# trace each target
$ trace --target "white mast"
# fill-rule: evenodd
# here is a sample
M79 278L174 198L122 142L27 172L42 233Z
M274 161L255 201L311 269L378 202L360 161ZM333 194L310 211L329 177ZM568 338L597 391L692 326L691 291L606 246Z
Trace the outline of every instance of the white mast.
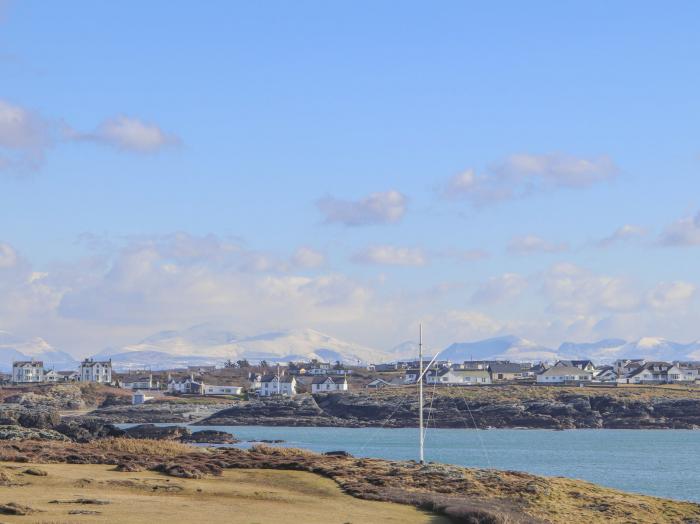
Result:
M423 418L423 365L422 334L422 324L419 324L419 377L418 381L419 393L419 460L420 464L424 464L424 441Z

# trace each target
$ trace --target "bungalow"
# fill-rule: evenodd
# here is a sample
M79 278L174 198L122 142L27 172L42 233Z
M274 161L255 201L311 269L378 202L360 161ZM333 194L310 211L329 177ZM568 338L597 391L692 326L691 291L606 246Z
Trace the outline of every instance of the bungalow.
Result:
M244 389L242 387L230 385L220 384L212 384L205 383L203 386L203 395L240 395Z
M404 384L412 384L417 382L418 377L420 373L419 369L407 369L404 376L403 381Z
M171 393L182 394L201 394L202 388L202 380L195 380L194 375L178 378L171 378L168 383L167 387L167 391Z
M492 384L491 375L488 370L470 369L456 370L448 368L444 368L431 373L425 381L429 384L454 385L483 385Z
M614 383L618 380L618 375L612 366L605 365L599 367L594 371L592 380L595 382L608 383Z
M158 389L160 382L154 381L151 374L148 375L129 375L120 380L120 386L125 389L138 390L143 390Z
M372 389L381 389L387 387L391 387L394 385L387 381L381 378L377 378L368 383L365 387L365 388Z
M318 377L314 378L311 385L312 387L312 394L325 392L338 391L348 391L348 384L346 376L334 378L330 376L325 377Z
M75 382L79 381L80 375L78 371L58 371L57 373L59 376L59 382Z
M52 369L44 372L44 381L49 382L59 382L61 381L61 377L58 372Z
M564 384L577 383L579 384L591 382L593 374L578 367L560 365L556 365L537 375L536 380L537 384L541 384L545 385L552 384Z
M13 362L12 375L12 382L17 383L29 383L44 382L44 369L43 362L32 359L29 361L17 361Z
M525 371L520 363L496 363L489 366L489 370L491 371L492 379L495 382L521 380L528 377L528 373L526 369Z
M613 367L616 373L621 377L639 369L647 362L643 359L618 359L613 363Z
M592 373L595 371L595 367L592 361L588 360L560 360L555 363L554 367L560 366L561 367L572 367L576 368Z
M288 396L292 396L296 395L296 384L297 386L296 377L288 376L267 375L261 378L261 387L258 393L261 396L271 396L275 395Z
M325 375L330 373L332 369L331 363L317 363L313 368L308 370L306 374L315 375Z

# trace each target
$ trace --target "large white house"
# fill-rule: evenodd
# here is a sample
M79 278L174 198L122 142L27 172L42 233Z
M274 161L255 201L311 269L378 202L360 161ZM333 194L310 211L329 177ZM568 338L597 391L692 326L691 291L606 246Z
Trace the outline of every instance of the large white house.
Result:
M339 391L348 391L348 384L346 376L338 377L324 376L326 377L317 377L312 380L312 394Z
M258 394L261 396L272 396L276 395L287 396L292 396L296 395L296 378L293 376L287 376L267 375L261 378L261 386Z
M585 370L578 367L561 365L551 367L536 377L536 382L539 384L556 384L579 383L587 383L592 381L593 374Z
M28 361L17 361L13 362L13 370L12 381L15 383L31 383L42 382L45 380L44 375L44 367L42 361L32 360Z
M680 368L671 363L658 361L647 362L643 365L625 376L619 378L617 383L630 384L659 384L682 381L683 373Z
M438 370L432 370L426 374L426 383L431 384L454 385L484 385L492 383L491 374L487 369L459 369L443 368Z
M81 362L79 372L81 382L93 382L105 384L110 384L112 381L112 366L111 359L107 361L96 361L90 358Z

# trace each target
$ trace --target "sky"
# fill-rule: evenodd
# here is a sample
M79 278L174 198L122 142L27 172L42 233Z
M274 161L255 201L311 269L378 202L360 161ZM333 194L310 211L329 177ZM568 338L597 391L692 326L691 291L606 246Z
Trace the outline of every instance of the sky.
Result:
M434 345L514 333L542 344L655 335L681 341L699 340L700 284L700 43L698 2L421 2L168 2L0 1L0 328L21 337L40 337L77 356L136 341L155 332L210 322L246 335L305 326L382 350L414 337L420 320Z

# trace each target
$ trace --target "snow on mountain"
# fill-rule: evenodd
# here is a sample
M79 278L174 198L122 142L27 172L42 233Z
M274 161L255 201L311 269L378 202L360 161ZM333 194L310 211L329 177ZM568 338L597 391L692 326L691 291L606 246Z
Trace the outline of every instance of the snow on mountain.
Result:
M393 347L386 354L386 358L391 361L417 359L418 351L418 343L415 341L406 341ZM434 351L424 345L424 350L426 354L434 354Z
M454 362L460 362L471 360L505 359L514 361L537 360L555 360L560 357L555 350L540 345L528 340L511 335L507 335L474 342L453 343L440 354L439 359L448 359Z
M624 358L631 357L644 358L648 360L660 360L664 361L683 360L691 360L700 358L700 340L686 344L670 341L664 338L652 337L645 337L633 342L628 343L621 347L617 353L617 358Z
M36 337L29 339L22 339L11 334L5 331L0 331L0 369L6 371L12 369L12 360L29 360L33 358L44 362L44 365L46 369L54 368L58 370L69 370L74 369L77 365L77 360L67 353L56 349L42 338Z
M601 360L605 361L615 359L627 341L620 339L605 339L596 342L588 343L584 343L564 342L559 346L558 353L564 355L568 358L583 359Z
M295 329L286 331L266 333L254 336L239 338L232 332L216 328L209 325L200 325L180 331L164 331L145 338L136 344L132 344L119 348L108 348L97 354L94 358L112 358L116 367L129 368L148 367L161 368L183 367L188 365L220 364L227 360L249 359L253 361L266 360L270 362L317 359L321 361L339 361L349 364L381 361L386 359L385 355L373 349L344 341L311 329Z

